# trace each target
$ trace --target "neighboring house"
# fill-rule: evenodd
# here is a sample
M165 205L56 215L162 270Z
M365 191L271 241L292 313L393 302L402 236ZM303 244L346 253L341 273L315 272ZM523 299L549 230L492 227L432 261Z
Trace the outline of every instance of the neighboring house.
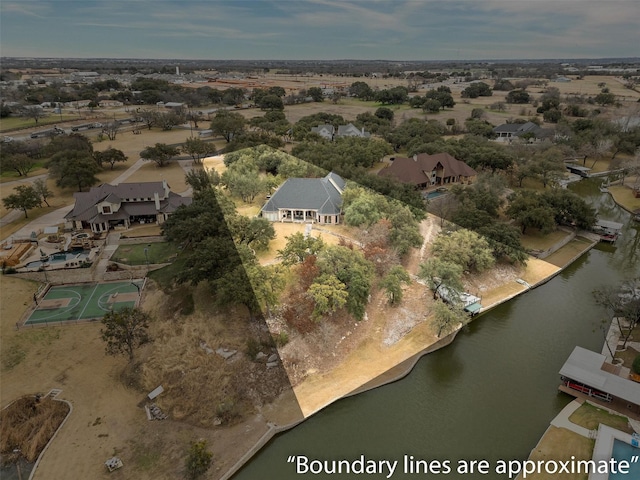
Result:
M174 212L180 205L189 205L193 199L189 197L183 197L171 191L165 180L158 182L123 183L116 185L105 184L91 188L89 192L74 192L75 204L73 210L64 217L72 222L75 229L90 228L92 232L97 233L103 232L115 227L127 228L134 223L153 223L162 224L170 214Z
M527 122L525 123L511 123L503 124L493 128L493 133L497 135L496 141L503 142L508 142L527 133L532 133L537 139L544 130L533 122Z
M120 101L114 100L100 100L97 104L101 107L120 107L124 105L124 103Z
M344 125L338 126L338 131L337 129L336 137L354 137L369 138L371 133L365 131L364 127L360 130L351 123L347 124L349 125Z
M328 124L320 125L316 127L312 127L311 130L312 133L316 133L327 140L332 141L335 133L335 126Z
M432 186L456 183L471 184L477 175L476 171L463 162L446 153L439 153L434 155L422 154L415 155L411 158L397 157L390 166L381 170L378 175L396 178L401 182L411 184L420 189Z
M340 219L342 200L341 196L346 182L339 176L332 172L322 178L288 178L275 192L262 208L260 213L262 217L274 222L305 222L325 224L340 224Z
M180 102L157 102L155 106L167 108L168 109L177 109L188 108L187 104Z

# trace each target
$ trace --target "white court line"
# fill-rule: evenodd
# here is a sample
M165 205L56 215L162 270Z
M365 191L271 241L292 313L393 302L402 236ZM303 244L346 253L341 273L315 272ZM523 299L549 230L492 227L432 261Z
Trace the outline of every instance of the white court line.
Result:
M85 304L85 306L77 318L77 320L80 320L81 319L84 312L89 304L91 299L95 293L99 285L100 284L96 284L91 294Z

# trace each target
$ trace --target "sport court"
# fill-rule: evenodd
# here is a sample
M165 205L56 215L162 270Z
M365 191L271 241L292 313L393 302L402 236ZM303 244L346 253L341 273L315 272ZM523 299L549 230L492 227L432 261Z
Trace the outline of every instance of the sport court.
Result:
M64 322L87 320L102 318L109 311L117 311L126 307L136 307L144 284L142 280L131 282L96 283L52 286L38 302L36 307L24 324L31 325Z

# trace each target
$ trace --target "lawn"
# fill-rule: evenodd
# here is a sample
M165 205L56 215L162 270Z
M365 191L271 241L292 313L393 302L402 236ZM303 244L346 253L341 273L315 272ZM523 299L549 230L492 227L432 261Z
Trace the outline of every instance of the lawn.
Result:
M577 237L555 252L544 259L546 261L557 266L562 267L566 266L570 261L581 253L587 250L591 242L581 237Z
M558 242L567 237L568 233L561 230L557 230L545 235L541 234L537 229L529 228L526 234L521 236L521 243L526 249L539 250L543 251L548 249Z
M142 265L146 263L157 264L171 262L179 252L178 247L172 243L164 242L155 243L146 243L127 245L121 245L114 254L111 259L116 262L131 265Z
M619 415L612 414L605 410L594 406L586 402L581 406L568 418L572 423L579 425L590 430L594 430L598 428L599 424L603 424L618 430L629 433L633 433L633 431L629 425L627 417Z
M8 117L0 120L0 132L8 132L21 129L28 128L46 127L46 126L58 124L65 121L78 119L78 115L72 115L64 114L61 116L57 114L51 114L50 116L46 116L39 119L37 124L32 118L16 117Z
M640 208L640 198L635 198L633 195L633 191L627 186L623 186L617 185L608 187L609 191L617 203L627 210L632 212ZM631 182L626 182L629 184Z
M568 460L573 457L576 460L591 460L594 446L594 440L589 439L566 429L551 426L547 431L537 446L531 453L529 459L533 461ZM527 479L542 480L555 480L560 477L557 474L537 473L527 475ZM564 480L587 480L588 474L584 473L580 474L577 473L569 474L564 473L560 476ZM517 477L518 480L523 478L522 474Z
M148 277L155 281L161 288L166 288L170 287L178 273L182 271L186 263L186 257L183 255L179 257L171 264L156 270L154 270L148 273Z

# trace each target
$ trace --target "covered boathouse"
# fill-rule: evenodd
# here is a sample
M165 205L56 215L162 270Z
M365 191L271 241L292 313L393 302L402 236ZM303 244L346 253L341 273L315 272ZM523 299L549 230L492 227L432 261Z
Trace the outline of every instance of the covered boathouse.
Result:
M571 354L559 372L563 384L558 388L564 392L579 398L588 398L634 418L640 419L640 384L630 379L630 372L628 368L608 363L605 355L601 354L576 346Z

